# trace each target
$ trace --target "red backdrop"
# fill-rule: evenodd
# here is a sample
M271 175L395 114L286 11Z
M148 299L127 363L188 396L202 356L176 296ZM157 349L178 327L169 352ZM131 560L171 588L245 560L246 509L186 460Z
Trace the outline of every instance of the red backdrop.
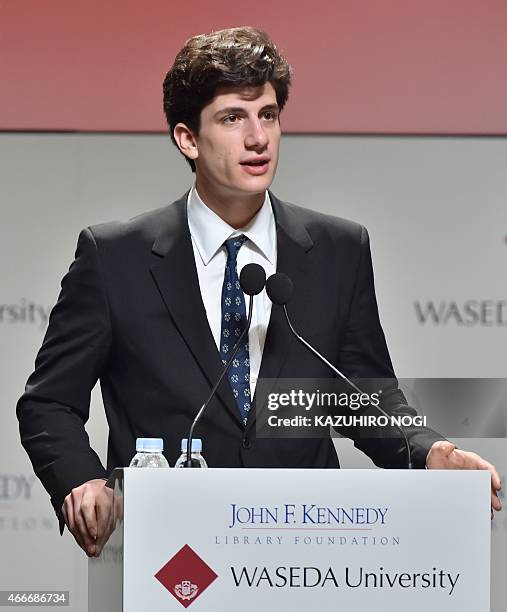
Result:
M462 133L507 134L507 1L501 0L316 0L304 3L260 0L250 3L217 1L133 0L0 0L0 129L96 130L115 131L163 131L165 124L161 108L161 82L177 51L192 34L249 23L266 29L294 67L294 84L283 122L285 132Z

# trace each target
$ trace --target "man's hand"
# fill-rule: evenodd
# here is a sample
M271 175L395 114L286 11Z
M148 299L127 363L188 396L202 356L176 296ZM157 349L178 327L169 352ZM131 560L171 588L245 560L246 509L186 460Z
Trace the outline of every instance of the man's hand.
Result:
M114 527L113 522L113 490L105 486L106 480L102 479L93 479L73 489L65 498L62 510L67 526L81 548L91 557L99 555L103 546L111 534Z
M498 493L501 489L501 480L495 467L490 463L475 453L461 450L456 448L455 445L447 441L437 441L432 446L426 458L426 466L430 469L458 469L489 470L491 474L491 498L492 514L494 508L497 512L501 510L501 503L498 497Z

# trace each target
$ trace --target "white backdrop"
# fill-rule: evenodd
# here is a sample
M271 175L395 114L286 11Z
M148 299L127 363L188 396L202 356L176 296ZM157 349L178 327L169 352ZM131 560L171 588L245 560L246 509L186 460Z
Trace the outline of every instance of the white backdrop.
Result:
M504 350L507 337L507 298L505 269L507 261L507 138L288 136L282 142L281 160L273 190L281 199L364 223L370 232L380 313L395 367L400 377L507 377ZM0 460L0 589L70 589L73 610L86 611L86 558L67 533L61 539L48 497L34 476L18 437L15 405L30 372L46 326L48 310L57 298L60 280L72 261L79 230L84 226L117 218L126 218L173 201L189 187L193 176L165 136L0 134L1 227L0 232L0 326L2 406L0 428L3 434ZM507 567L507 512L503 512L493 522L493 611L504 610L507 587L504 578ZM457 441L464 447L476 450L493 461L504 475L507 470L507 441L503 439ZM88 431L99 455L105 460L107 435L98 392L94 392ZM339 440L341 464L350 468L372 465L369 460L356 452L346 440ZM421 322L418 312L427 310L429 301L440 314L440 321ZM485 313L482 321L466 314L466 304Z

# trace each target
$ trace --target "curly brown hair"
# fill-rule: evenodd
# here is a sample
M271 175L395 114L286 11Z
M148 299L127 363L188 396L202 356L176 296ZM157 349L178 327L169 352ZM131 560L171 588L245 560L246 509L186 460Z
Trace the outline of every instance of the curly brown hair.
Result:
M291 67L265 32L254 27L246 26L227 29L195 36L189 39L177 55L163 82L163 106L172 140L176 144L173 133L173 127L181 121L198 136L200 125L200 115L202 110L214 97L218 88L226 86L249 87L271 83L276 93L277 103L281 111L287 102L292 72ZM194 172L195 162L185 157Z

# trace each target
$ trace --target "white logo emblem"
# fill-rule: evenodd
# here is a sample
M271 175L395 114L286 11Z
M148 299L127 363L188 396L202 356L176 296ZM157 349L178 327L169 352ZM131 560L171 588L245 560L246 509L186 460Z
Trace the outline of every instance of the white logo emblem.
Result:
M199 588L194 584L187 580L183 580L180 584L175 585L175 592L178 597L183 600L189 600L193 598L198 594Z

